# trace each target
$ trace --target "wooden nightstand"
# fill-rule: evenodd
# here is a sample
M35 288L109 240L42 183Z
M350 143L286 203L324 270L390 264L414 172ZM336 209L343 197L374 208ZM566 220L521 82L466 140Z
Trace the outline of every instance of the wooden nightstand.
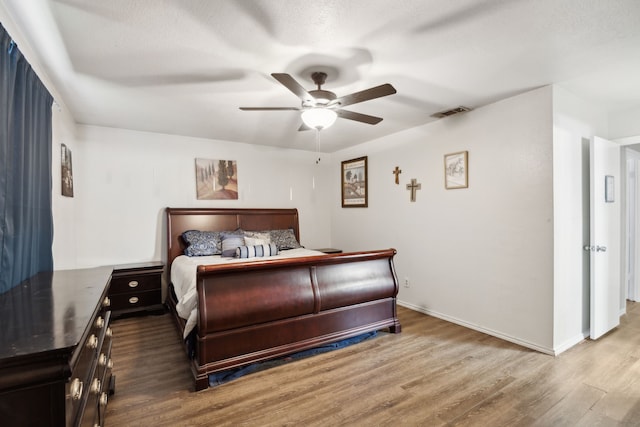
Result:
M327 254L335 254L342 253L342 251L341 249L331 248L319 248L317 249L313 249Z
M126 314L142 312L157 311L164 311L164 307L162 303L162 291L161 287L164 264L161 262L148 262L144 263L126 264L114 266L109 291L109 297L111 301L112 316L116 317Z

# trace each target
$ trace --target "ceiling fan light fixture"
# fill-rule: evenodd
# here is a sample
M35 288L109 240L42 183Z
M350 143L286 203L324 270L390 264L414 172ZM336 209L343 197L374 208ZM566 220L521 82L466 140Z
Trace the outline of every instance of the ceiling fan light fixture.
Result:
M307 126L311 128L320 130L325 129L331 126L335 122L337 117L337 113L333 110L327 108L319 107L315 107L313 108L309 108L302 112L301 117L303 121Z
M325 129L333 125L337 117L367 124L375 125L384 119L343 109L342 107L394 94L397 90L390 84L384 84L347 95L338 98L335 93L321 88L325 81L327 76L325 72L314 72L311 77L317 86L316 90L308 91L297 82L291 75L284 73L271 73L274 78L302 101L300 108L290 107L239 107L244 111L258 111L291 110L302 111L301 116L304 124L297 130L302 131L312 129Z

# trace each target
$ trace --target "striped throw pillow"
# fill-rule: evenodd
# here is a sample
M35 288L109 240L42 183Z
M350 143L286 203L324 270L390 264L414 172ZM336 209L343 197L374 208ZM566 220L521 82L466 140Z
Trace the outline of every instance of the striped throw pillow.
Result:
M236 249L236 257L241 258L266 257L273 256L278 254L278 247L274 244L265 244L261 245L241 246Z

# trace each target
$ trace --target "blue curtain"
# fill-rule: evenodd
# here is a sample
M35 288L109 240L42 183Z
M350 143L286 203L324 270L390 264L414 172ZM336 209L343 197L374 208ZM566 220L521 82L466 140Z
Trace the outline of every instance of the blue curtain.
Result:
M51 110L53 99L4 28L0 24L0 293L5 292L37 272L53 269L52 245L53 239L53 224L51 200L52 179L51 174L52 147L51 138Z

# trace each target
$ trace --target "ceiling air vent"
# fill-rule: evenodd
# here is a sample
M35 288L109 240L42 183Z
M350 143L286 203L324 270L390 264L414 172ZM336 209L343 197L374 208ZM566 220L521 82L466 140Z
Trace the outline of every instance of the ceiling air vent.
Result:
M442 118L461 113L471 111L471 109L467 107L461 106L448 110L432 114L431 117L438 118Z

